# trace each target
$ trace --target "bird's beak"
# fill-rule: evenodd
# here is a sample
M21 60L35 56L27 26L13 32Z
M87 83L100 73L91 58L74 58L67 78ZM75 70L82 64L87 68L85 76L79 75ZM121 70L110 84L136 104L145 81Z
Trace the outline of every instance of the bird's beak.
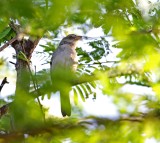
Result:
M81 40L82 38L82 36L76 36L75 40Z

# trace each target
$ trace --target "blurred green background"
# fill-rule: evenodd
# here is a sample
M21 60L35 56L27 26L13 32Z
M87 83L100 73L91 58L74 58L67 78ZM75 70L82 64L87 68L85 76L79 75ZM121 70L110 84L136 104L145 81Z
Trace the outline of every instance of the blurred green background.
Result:
M77 47L77 51L79 58L79 67L77 71L77 76L82 76L77 83L73 83L73 116L66 118L60 118L48 115L48 109L44 108L43 111L46 116L44 122L40 107L34 94L35 89L32 82L30 85L30 93L20 90L17 97L13 93L5 98L1 97L0 103L1 107L9 102L14 101L9 108L9 112L0 118L0 142L16 143L20 142L31 143L37 142L38 143L82 143L86 142L97 143L156 143L160 142L160 126L159 122L160 118L160 41L160 1L126 0L51 0L7 0L5 1L0 1L0 42L1 46L18 34L21 33L32 39L41 38L39 45L40 49L35 49L35 54L37 57L41 55L44 62L49 64L51 55L58 45L57 38L61 39L64 36L70 33L74 33L78 29L82 35L95 28L101 28L104 34L103 37L97 37L91 40L87 40L86 45L90 46L90 50L87 50L83 47ZM82 108L78 106L80 100L84 101L88 98L99 98L96 89L100 90L104 95L110 97L117 108L119 113L119 117L115 119L109 119L105 117L85 115ZM49 100L53 95L50 83L50 76L48 67L43 67L37 71L33 75L36 79L38 87L41 93L41 99L47 97ZM16 78L15 69L11 67L8 60L0 52L0 80L6 76L15 82ZM108 57L108 54L118 50L115 60L111 61ZM11 27L11 23L17 26L18 33ZM8 52L6 56L15 56ZM143 92L148 90L152 92ZM109 110L105 108L102 110ZM6 48L12 48L11 46Z

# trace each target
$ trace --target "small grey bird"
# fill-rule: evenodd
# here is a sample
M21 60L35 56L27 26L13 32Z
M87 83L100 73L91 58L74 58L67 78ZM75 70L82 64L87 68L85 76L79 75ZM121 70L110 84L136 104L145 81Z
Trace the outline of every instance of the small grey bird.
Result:
M70 34L62 39L58 47L52 55L51 62L51 77L53 85L55 90L59 90L60 92L61 110L62 115L65 116L70 116L71 114L71 107L69 95L69 90L70 92L71 87L70 83L72 79L72 76L76 70L78 65L77 55L76 50L76 45L78 40L82 39L82 36L78 36L74 34Z

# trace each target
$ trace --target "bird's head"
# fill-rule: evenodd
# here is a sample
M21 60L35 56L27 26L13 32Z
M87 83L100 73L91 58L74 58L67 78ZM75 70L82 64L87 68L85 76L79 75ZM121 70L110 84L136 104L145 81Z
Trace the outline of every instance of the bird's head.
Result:
M73 34L69 34L69 35L63 38L60 44L68 44L66 43L70 44L74 44L78 42L77 41L82 39L82 36L80 36Z

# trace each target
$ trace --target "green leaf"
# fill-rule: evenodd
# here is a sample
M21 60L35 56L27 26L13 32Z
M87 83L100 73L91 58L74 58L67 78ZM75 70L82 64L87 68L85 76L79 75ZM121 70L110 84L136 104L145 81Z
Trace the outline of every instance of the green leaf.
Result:
M73 88L74 98L74 104L77 105L78 105L78 95L76 89L77 88Z
M95 82L89 82L90 85L94 88L98 87L97 86Z
M11 30L11 29L12 28L8 27L0 33L0 39L2 39L6 37L9 33Z
M90 86L90 83L86 83L85 85L88 91L88 94L91 94L93 92L92 89L93 88L91 84ZM92 87L92 88L91 89L91 87Z
M17 56L18 58L25 61L29 63L29 61L26 56L22 51L20 51Z
M83 102L85 102L84 94L83 94L82 90L78 84L76 87L76 88Z
M82 84L80 85L83 90L84 94L85 97L88 98L88 92L86 87L85 84Z

